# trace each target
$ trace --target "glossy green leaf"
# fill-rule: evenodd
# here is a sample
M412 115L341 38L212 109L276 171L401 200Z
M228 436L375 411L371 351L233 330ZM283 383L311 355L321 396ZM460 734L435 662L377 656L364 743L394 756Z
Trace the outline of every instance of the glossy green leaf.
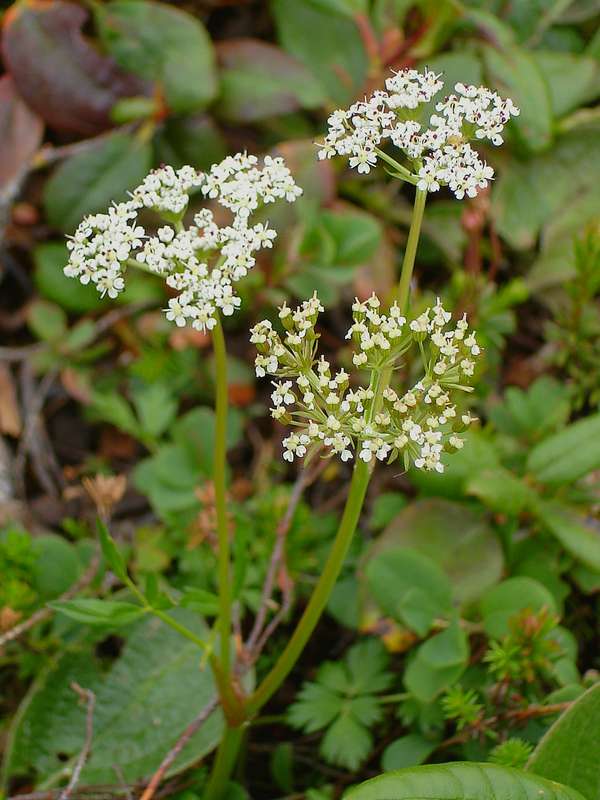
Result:
M135 626L120 655L105 674L90 650L67 652L44 672L33 687L13 725L4 762L5 776L33 775L37 786L47 788L54 787L64 780L65 769L72 767L81 750L85 735L85 707L78 703L70 684L74 681L95 692L94 745L81 775L82 785L114 784L115 766L128 784L151 776L186 727L216 695L210 667L202 664L202 656L198 647L155 618L148 618ZM218 743L222 728L222 716L217 710L186 745L167 773L173 775L211 751ZM194 612L179 610L170 613L199 636L207 636L207 630Z
M245 38L224 40L218 47L218 56L221 69L221 92L218 107L218 114L229 122L250 122L294 111L303 108L315 108L325 101L324 92L314 76L304 65L274 45L259 40Z
M487 75L495 87L503 94L510 97L520 109L520 114L511 121L510 126L516 130L531 151L538 152L547 148L552 141L552 113L549 89L541 71L530 53L516 45L508 46L500 50L486 44L482 49Z
M461 604L477 599L489 587L497 582L502 574L503 562L501 546L483 514L475 513L463 505L438 498L412 502L397 515L374 544L367 558L404 547L412 548L430 559L440 567L452 584L454 598Z
M411 548L387 549L370 559L366 566L367 585L372 596L385 613L405 624L420 636L424 636L430 629L435 619L447 616L452 609L452 587L444 572L436 563L426 556Z
M485 763L456 762L402 770L386 774L370 780L344 794L344 800L515 800L584 800L583 796L576 790L516 769Z
M540 583L532 578L524 577L513 577L503 581L491 589L482 597L480 607L484 628L489 637L500 638L510 632L509 620L517 615L522 611L527 609L535 613L545 608L552 613L556 613L556 603L552 594Z
M44 208L51 226L71 234L86 214L105 212L112 203L125 200L128 190L133 190L142 180L151 168L152 152L150 144L126 133L116 132L100 140L93 145L63 162L53 173L44 190Z
M596 684L576 700L553 724L539 743L529 761L528 768L531 772L549 779L567 784L580 791L582 795L590 800L597 800L600 796L600 710L600 684Z
M49 604L51 608L78 622L88 625L96 626L117 627L128 625L136 621L147 612L140 606L125 602L104 600L95 598L81 598L68 601L58 601Z
M217 81L213 48L209 35L199 19L183 10L168 4L144 0L115 0L111 3L95 6L96 17L102 38L107 49L121 66L146 78L154 79L163 91L169 109L176 113L190 112L206 107L217 94Z
M331 101L338 105L346 105L352 101L362 86L367 74L368 60L358 28L353 20L331 8L324 7L318 0L308 0L301 2L294 0L273 0L272 8L277 28L279 42L285 50L304 64L321 84Z
M538 514L544 525L560 542L565 549L569 553L584 565L593 570L600 573L600 530L597 524L587 520L576 511L558 503L546 503L539 509Z
M382 768L385 772L416 766L423 763L436 748L437 743L428 739L417 733L410 733L396 740L386 747L383 753L381 763Z
M409 663L404 675L404 683L407 689L421 702L429 702L460 677L468 663L469 651L467 637L456 620L447 629L433 636L420 646Z
M569 483L582 477L600 466L600 414L596 414L574 423L540 443L530 452L527 462L527 468L540 482L550 484Z

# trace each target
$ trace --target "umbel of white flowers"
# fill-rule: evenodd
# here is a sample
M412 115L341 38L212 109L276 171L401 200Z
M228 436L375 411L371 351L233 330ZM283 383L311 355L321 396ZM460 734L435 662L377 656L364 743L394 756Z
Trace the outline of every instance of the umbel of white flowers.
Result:
M283 159L265 156L261 168L255 156L240 153L214 165L208 173L201 173L187 165L176 171L170 165L151 172L133 192L130 200L114 205L106 213L87 216L67 243L70 253L69 261L64 271L67 276L77 278L84 284L93 283L102 296L116 297L125 287L124 273L128 265L137 265L165 278L166 283L180 294L169 300L166 316L180 327L188 322L201 331L211 330L216 323L216 309L229 316L241 303L234 286L255 263L255 253L262 248L271 247L277 233L265 223L251 224L251 214L260 207L280 199L293 203L301 193ZM195 215L192 226L184 228L182 220L188 206L190 193L196 190L231 211L231 224L221 227L215 222L212 211L206 207ZM138 212L144 208L154 211L164 223L149 237L137 221Z
M473 420L469 413L458 413L454 397L459 392L472 391L470 383L480 349L464 317L451 326L451 316L439 302L408 323L395 303L386 314L381 312L380 301L374 294L364 302L356 300L353 306L353 321L346 338L353 340L353 365L368 373L368 386L342 370L333 373L330 363L322 356L317 357L316 320L323 309L316 294L293 311L285 303L278 313L285 332L280 337L269 320L262 321L251 330L251 340L258 352L255 363L257 376L273 375L284 379L274 383L272 417L296 428L284 441L284 459L292 461L324 447L326 455L337 455L346 462L356 454L365 462L377 459L392 462L401 456L407 469L411 462L418 468L443 472L442 453L455 451L464 445L460 435ZM416 348L422 361L423 375L409 391L399 395L393 388L381 385L382 375L397 367L411 346Z
M353 104L349 109L333 111L328 120L329 131L321 145L319 159L329 158L337 154L349 157L349 165L366 174L385 153L380 150L388 140L401 151L407 163L400 165L407 170L407 176L397 175L417 184L418 188L432 192L447 185L458 199L475 196L479 190L485 188L494 174L493 168L483 161L470 144L470 140L489 140L495 145L502 144L502 131L511 116L519 115L519 110L510 99L503 99L496 93L484 87L466 86L460 82L455 85L455 92L436 104L435 109L426 123L422 119L422 106L430 102L443 86L440 76L426 69L423 73L406 68L385 81L387 91L376 90L369 98Z

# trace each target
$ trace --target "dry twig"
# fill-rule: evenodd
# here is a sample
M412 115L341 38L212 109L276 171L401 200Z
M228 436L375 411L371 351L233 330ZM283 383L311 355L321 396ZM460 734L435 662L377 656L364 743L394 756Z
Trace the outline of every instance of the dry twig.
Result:
M71 794L77 785L82 771L89 756L91 749L93 737L93 719L96 697L93 691L83 688L74 681L71 686L81 700L85 701L86 705L86 716L85 737L84 744L75 764L71 777L67 785L60 795L58 800L68 800Z
M216 708L218 704L218 700L216 698L204 707L200 713L186 728L180 736L175 744L167 754L147 785L139 800L151 800L164 776L183 748L191 738L195 734Z

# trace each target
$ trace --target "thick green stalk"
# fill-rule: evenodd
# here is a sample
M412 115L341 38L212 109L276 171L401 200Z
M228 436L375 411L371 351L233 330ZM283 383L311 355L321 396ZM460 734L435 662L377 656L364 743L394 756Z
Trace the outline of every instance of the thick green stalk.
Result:
M226 503L226 464L228 403L227 358L224 335L220 319L217 316L217 323L212 332L215 369L215 437L213 475L217 524L218 548L218 563L217 572L219 603L218 629L220 636L220 666L223 680L228 682L230 673L230 644L232 595L231 590L230 547Z
M427 194L427 190L422 190L417 188L416 191L412 217L402 265L400 279L397 287L395 290L395 296L402 313L405 313L407 309L411 282L424 211Z
M306 608L288 644L269 673L249 699L247 705L248 714L255 714L270 698L283 682L294 666L316 626L337 580L358 522L370 476L369 465L359 459L354 469L344 511L335 540L324 568Z
M235 764L243 736L243 727L226 727L223 738L220 744L212 769L209 781L203 795L203 800L223 800L225 791Z

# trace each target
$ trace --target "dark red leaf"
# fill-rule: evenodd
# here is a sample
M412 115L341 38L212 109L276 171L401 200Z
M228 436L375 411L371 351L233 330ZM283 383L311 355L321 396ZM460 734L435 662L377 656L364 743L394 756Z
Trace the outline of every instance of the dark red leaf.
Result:
M43 122L37 115L33 113L16 92L11 76L5 75L0 78L0 140L2 144L0 151L0 188L5 189L19 179L28 166L32 157L41 144L43 132Z
M82 35L82 27L89 16L86 10L77 5L61 0L25 0L13 7L5 17L2 38L2 46L5 62L14 80L17 89L29 106L53 127L84 135L92 135L112 126L109 111L119 98L143 94L143 85L139 79L122 71L113 60L103 55Z

